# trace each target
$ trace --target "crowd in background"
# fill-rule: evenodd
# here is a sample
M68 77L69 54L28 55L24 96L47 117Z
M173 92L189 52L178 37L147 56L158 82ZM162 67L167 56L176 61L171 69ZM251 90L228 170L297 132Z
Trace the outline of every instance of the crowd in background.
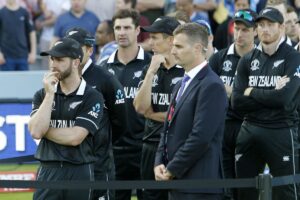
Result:
M141 15L140 25L145 26L150 24L157 18L164 15L176 15L186 21L190 21L205 20L211 27L213 37L214 35L213 46L217 49L223 49L232 43L233 29L233 24L231 20L236 10L246 8L250 8L258 13L266 4L267 0L240 0L236 1L230 0L160 0L153 1L143 0L112 0L108 1L100 0L72 0L68 1L62 0L0 0L1 32L0 45L1 50L0 59L0 64L4 64L4 59L7 58L21 59L21 61L28 61L29 66L20 67L16 66L7 67L3 66L0 70L46 70L48 66L47 58L40 58L39 52L46 50L71 27L78 26L85 28L97 38L94 59L98 59L104 46L113 40L112 28L104 24L110 22L115 12L121 8L133 8L139 11ZM5 7L17 12L19 6L23 9L22 13L28 21L29 25L22 29L17 25L15 19L5 15ZM292 17L297 17L300 11L300 1L296 0L291 0L286 2L289 7L287 12L295 14ZM289 32L294 32L293 40L298 41L298 36L295 36L296 29L298 29L297 20L286 20L286 25ZM146 50L150 50L147 43L148 33L141 33L139 36L139 42ZM97 35L97 26L100 31ZM110 38L105 38L108 34ZM10 49L15 49L12 53ZM290 18L290 14L286 15Z

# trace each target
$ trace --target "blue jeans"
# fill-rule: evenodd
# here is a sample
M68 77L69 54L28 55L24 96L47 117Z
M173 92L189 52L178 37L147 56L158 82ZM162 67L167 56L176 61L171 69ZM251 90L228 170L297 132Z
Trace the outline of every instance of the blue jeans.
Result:
M6 62L2 65L0 66L0 70L3 71L24 71L28 70L28 63L27 58L5 58Z

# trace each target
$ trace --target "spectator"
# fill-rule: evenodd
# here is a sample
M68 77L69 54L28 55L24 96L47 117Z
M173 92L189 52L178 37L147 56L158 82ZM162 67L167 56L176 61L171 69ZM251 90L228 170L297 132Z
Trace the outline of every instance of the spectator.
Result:
M206 12L197 12L197 11L194 6L193 1L194 0L176 0L176 10L180 10L186 12L189 17L191 22L195 22L197 20L205 20L205 21L209 22L208 13Z
M35 20L35 23L37 31L40 31L39 44L39 50L41 51L45 51L49 49L50 47L54 32L54 24L57 18L63 11L61 4L65 1L63 0L44 0L40 3L42 3L41 10L42 8L42 14L39 18ZM44 69L44 70L48 69L49 61L50 60L46 57L42 57L42 61L41 64L38 69Z
M190 21L190 19L186 12L179 10L176 11L168 14L168 16L173 17L179 21L181 23L179 24L189 23Z
M86 6L86 8L96 14L97 16L100 20L101 21L107 20L111 20L113 16L115 7L115 4L117 0L88 0Z
M83 28L89 32L93 35L95 35L97 27L100 22L98 18L95 14L88 10L86 10L86 4L87 0L71 0L71 7L69 11L63 14L58 17L54 26L54 38L52 39L52 43L59 39L64 37L67 31L71 28L75 27L79 27Z
M34 64L36 57L36 34L31 20L28 13L25 9L20 7L17 0L6 0L6 4L0 11L0 45L1 49L0 56L0 70L4 71L19 70L28 70L28 64Z
M96 43L100 49L99 56L96 63L99 65L102 61L108 58L118 47L117 43L116 43L114 35L113 24L111 20L105 20L98 25L96 35Z
M135 8L139 11L141 15L146 17L149 21L149 25L153 23L157 18L164 15L164 5L165 1L163 0L136 0L136 6Z

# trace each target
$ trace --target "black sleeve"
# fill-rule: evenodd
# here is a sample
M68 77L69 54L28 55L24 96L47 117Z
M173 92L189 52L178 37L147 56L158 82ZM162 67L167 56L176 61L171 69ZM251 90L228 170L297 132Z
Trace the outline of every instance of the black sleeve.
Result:
M228 47L228 43L231 41L228 41L228 25L230 20L227 19L225 22L219 25L216 31L214 39L214 46L218 49L223 49Z
M146 75L150 65L146 65L143 69L142 71L142 75L140 77L140 81L138 85L139 90L140 88L141 87Z
M75 126L79 126L84 128L88 130L93 136L99 128L99 125L103 115L103 112L104 102L102 94L95 90L96 89L91 89L90 91L89 89L89 94L84 98L84 102L81 106L76 117Z
M211 56L209 60L209 65L214 72L215 72L219 77L221 72L220 68L221 66L222 52L224 51L220 51L216 53Z
M42 103L44 98L44 89L40 89L42 90L37 91L34 95L32 103L32 112L30 114L31 117L36 111L37 113L37 111Z
M105 91L105 104L107 107L109 114L110 121L112 126L112 140L113 144L116 141L126 132L127 128L127 113L125 101L125 95L123 87L119 81L112 75L109 74L109 77L106 82L106 87L102 89L106 90Z
M293 99L297 94L300 87L300 81L299 74L297 77L297 69L299 72L300 60L300 55L297 53L293 53L288 56L285 60L285 74L283 75L287 75L290 79L290 80L282 89L278 90L272 89L254 88L251 92L250 96L252 97L259 102L267 106L278 107L282 107L288 105Z
M241 111L253 111L263 107L263 105L258 102L250 96L248 97L243 95L246 88L248 88L249 75L249 71L248 69L250 65L249 60L248 62L245 56L239 60L239 62L237 68L237 73L235 77L231 99L231 104L234 110L235 109Z

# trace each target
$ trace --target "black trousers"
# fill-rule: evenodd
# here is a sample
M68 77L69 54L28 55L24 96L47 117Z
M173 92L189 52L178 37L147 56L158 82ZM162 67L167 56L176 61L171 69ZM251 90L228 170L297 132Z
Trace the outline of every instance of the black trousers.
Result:
M94 179L94 171L93 164L77 165L73 165L65 163L53 162L47 163L42 163L38 170L37 175L37 181L51 181L74 180L83 180L88 181L86 180L93 181ZM92 197L92 190L80 190L76 189L72 190L63 190L41 189L37 189L33 196L33 200L75 200L73 199L80 200L90 200Z
M125 149L121 150L117 149L119 150L114 149L114 155L116 171L116 180L141 180L140 175L141 151L141 149L129 150ZM118 200L130 200L131 198L132 191L130 190L116 190L115 193L115 199ZM137 196L139 200L143 199L142 198L142 194L141 190L137 190Z
M235 178L236 178L235 169L235 153L236 143L237 137L241 127L242 121L237 119L227 119L225 122L224 134L223 141L222 151L223 155L223 166L224 178L230 179ZM237 199L237 193L236 189L226 189L225 192L224 196L224 200L228 200Z
M154 171L154 167L155 157L158 145L158 143L154 142L148 143L143 143L142 155L141 166L141 176L142 180L155 180ZM165 190L145 190L147 189L143 190L143 200L167 200L168 198L168 192Z
M105 156L105 159L95 163L95 168L94 173L96 182L97 181L110 181L115 180L115 165L114 160L113 153L112 149L107 152L110 155ZM100 200L98 199L105 200L115 200L115 190L111 190L106 189L108 190L94 190L93 193L93 200Z
M172 190L169 193L169 200L222 200L223 195L221 194L212 194L194 193L184 193Z
M274 129L261 127L251 124L248 122L243 122L240 132L237 138L236 151L236 169L238 178L252 178L263 172L265 165L268 164L270 170L270 174L275 177L295 174L298 168L298 154L296 148L298 145L298 127ZM297 199L297 188L295 184L283 186L274 187L272 193L272 200L293 200ZM256 188L238 189L238 200L254 200L258 199L258 194Z

